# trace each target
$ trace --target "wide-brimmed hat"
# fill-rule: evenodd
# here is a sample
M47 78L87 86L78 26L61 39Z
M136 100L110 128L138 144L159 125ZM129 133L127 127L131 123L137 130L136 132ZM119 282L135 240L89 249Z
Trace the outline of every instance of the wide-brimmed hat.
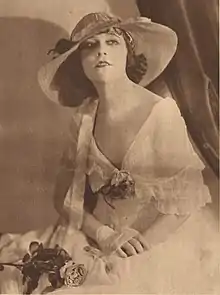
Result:
M162 73L174 55L177 47L177 37L175 32L171 29L163 25L156 23L145 17L141 17L133 18L123 21L117 17L108 15L108 14L101 12L87 14L81 19L73 30L70 36L69 43L72 45L65 52L59 55L41 68L38 74L39 84L46 95L53 101L59 103L63 101L60 96L60 88L55 86L53 82L55 75L61 66L79 47L82 42L108 28L115 27L127 32L132 38L134 46L134 53L137 55L141 54L145 56L147 61L147 72L143 75L139 84L145 87ZM78 99L73 97L72 99Z

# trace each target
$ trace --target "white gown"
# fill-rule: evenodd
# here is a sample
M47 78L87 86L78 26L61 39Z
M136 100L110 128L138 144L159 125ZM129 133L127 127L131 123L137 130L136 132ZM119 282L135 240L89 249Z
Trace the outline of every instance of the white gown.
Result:
M134 177L136 197L133 201L124 200L115 204L115 209L111 208L104 200L102 196L99 197L93 213L100 221L118 230L124 227L132 227L141 232L148 222L152 221L158 213L183 215L190 214L190 218L166 241L154 247L145 253L124 259L112 255L107 257L93 256L83 250L84 246L88 244L83 233L70 226L66 226L59 223L44 230L29 232L25 235L7 236L3 237L0 247L0 260L17 260L25 251L32 240L39 240L50 246L58 243L70 252L76 262L84 263L88 270L88 277L84 284L77 288L71 288L64 287L53 292L58 294L113 293L196 294L220 294L219 276L220 256L220 245L217 221L206 204L212 201L207 187L204 185L201 172L205 167L194 151L188 138L185 124L174 100L168 98L158 102L141 128L124 157L121 169L128 171ZM92 191L96 192L105 184L117 168L105 157L96 144L95 140L92 136L89 141L85 172L87 174ZM1 292L6 293L16 293L21 292L20 281L14 271L14 275L0 272Z

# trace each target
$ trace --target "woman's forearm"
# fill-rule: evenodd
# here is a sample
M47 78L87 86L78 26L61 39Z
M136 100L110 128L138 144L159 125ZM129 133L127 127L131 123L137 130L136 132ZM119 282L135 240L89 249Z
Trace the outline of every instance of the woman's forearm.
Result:
M153 246L159 243L163 242L173 233L180 227L189 216L190 215L184 216L170 215L166 215L160 214L155 220L151 226L143 233L143 235L150 246Z
M103 224L96 219L92 214L86 211L84 211L84 215L82 227L82 231L89 237L94 240L96 240L96 235L97 231Z
M164 242L167 238L179 228L189 216L166 215L160 214L155 220L149 228L142 234L146 240L150 247L160 243ZM84 215L82 227L82 231L89 237L95 241L96 241L97 230L104 225L99 221L90 213L86 211L84 211Z

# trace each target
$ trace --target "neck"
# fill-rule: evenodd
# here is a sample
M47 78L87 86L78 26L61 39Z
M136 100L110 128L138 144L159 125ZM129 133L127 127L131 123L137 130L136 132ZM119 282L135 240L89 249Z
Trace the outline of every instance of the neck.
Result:
M101 82L99 83L95 83L95 86L97 90L100 102L99 105L100 110L107 112L113 112L117 110L121 109L120 106L125 107L130 105L131 101L129 98L129 95L134 87L134 83L127 78L122 78L124 79L119 79L112 81L108 83Z

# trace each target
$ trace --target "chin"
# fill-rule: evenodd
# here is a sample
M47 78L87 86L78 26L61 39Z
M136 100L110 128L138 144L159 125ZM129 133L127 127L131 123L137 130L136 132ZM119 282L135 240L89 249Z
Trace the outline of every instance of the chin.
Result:
M119 77L118 72L114 71L111 70L113 69L107 68L102 68L104 69L100 69L94 73L93 74L90 78L90 80L95 82L102 83L107 83L111 81L117 80Z

